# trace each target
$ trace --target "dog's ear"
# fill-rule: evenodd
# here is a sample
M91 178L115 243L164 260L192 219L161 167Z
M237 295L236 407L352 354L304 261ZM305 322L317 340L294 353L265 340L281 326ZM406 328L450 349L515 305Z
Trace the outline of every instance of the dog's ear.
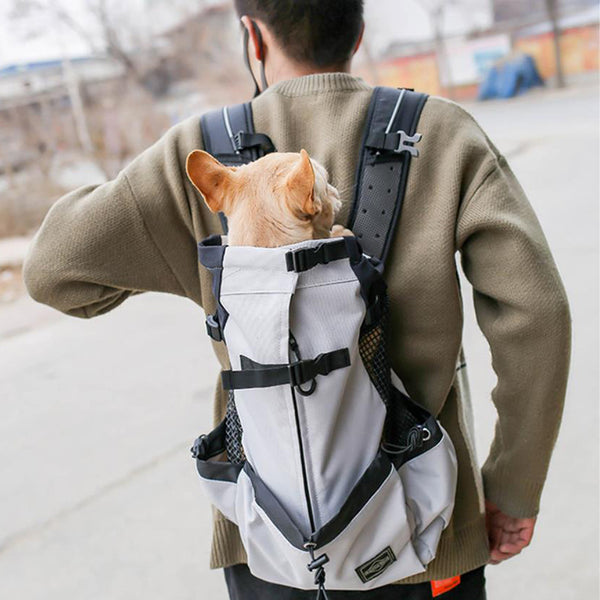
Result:
M319 211L314 199L315 177L314 170L308 154L304 149L302 149L298 160L287 177L285 183L286 193L294 211L304 216L313 216Z
M200 150L194 150L188 155L186 163L186 171L190 180L196 188L203 196L207 205L212 212L224 211L224 203L230 192L233 184L234 174L235 169L226 167L223 165L207 152Z

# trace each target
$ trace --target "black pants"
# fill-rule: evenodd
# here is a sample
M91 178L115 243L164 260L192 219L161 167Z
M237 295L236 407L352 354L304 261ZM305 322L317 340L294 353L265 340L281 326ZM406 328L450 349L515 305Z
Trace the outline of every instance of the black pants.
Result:
M224 570L227 585L229 592L230 600L315 600L317 591L307 591L281 586L263 581L253 576L246 565L235 565ZM327 591L330 600L432 600L431 584L427 582L419 584L390 585L368 591ZM456 587L441 595L437 596L434 600L486 600L484 566L461 576L461 583Z

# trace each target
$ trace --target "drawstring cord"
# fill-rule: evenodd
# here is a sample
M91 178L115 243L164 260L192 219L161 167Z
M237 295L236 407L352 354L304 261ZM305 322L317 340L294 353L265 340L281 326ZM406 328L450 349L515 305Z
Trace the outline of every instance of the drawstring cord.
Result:
M316 600L329 600L325 586L325 581L326 575L324 566L329 560L328 556L324 554L315 559L314 552L316 544L312 542L307 542L304 546L308 551L310 555L311 561L307 566L307 569L311 572L315 571L314 582L318 587Z
M425 427L421 425L416 425L410 429L407 435L407 444L403 446L389 442L384 442L382 445L382 449L389 454L400 454L409 451L414 450L422 445L431 438L431 432Z

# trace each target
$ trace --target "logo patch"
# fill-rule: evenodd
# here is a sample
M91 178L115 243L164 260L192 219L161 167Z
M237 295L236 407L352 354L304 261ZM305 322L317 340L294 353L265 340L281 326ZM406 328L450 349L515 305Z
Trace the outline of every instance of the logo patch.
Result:
M355 569L356 572L363 583L367 583L375 578L385 571L396 559L392 549L388 546L374 557L361 565Z

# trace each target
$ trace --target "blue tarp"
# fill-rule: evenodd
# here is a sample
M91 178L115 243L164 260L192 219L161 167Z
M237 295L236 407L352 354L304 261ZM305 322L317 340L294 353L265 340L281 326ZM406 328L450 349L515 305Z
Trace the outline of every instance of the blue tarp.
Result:
M543 86L544 83L538 71L534 60L532 56L523 54L503 60L491 68L487 76L480 86L478 100L485 100L495 98L509 98L524 93L530 89L537 86Z

